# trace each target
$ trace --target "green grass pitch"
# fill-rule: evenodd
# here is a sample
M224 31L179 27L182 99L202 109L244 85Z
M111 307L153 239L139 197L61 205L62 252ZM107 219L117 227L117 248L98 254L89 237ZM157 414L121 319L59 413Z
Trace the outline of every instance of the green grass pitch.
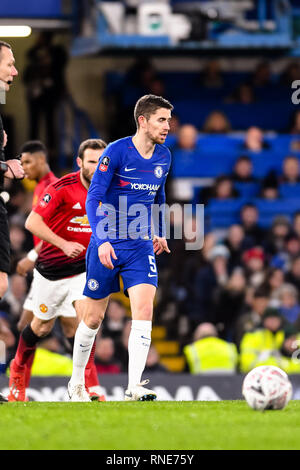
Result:
M0 449L70 449L141 450L188 450L211 449L300 449L300 401L291 401L284 410L260 412L251 410L244 401L194 402L148 402L62 403L38 402L4 404L0 406Z

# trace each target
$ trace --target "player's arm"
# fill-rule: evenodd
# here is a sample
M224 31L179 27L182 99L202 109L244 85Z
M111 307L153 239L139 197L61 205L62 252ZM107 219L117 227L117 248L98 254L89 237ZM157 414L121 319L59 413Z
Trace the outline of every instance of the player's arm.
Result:
M22 276L26 276L28 272L32 271L34 267L35 263L37 259L42 246L43 241L40 241L34 248L27 253L27 255L18 262L16 268L17 273Z
M47 188L45 192L41 197L38 203L29 215L25 223L25 228L27 229L41 240L51 244L62 250L66 256L73 258L77 257L81 252L85 250L85 247L79 243L68 241L54 233L47 224L47 221L56 214L60 207L64 202L62 192L55 189L51 183Z
M115 171L118 165L119 156L114 144L108 146L101 157L96 170L93 176L91 184L89 188L86 203L86 209L88 218L92 231L93 235L98 247L98 253L100 261L103 265L109 269L113 269L114 267L111 258L117 259L113 247L107 239L104 234L102 222L106 222L106 217L103 210L102 203L109 188Z
M170 253L167 242L166 238L165 215L165 210L164 206L166 202L165 187L166 175L156 194L154 202L157 208L161 206L161 210L157 213L157 217L154 217L154 229L155 233L153 239L154 254L159 255L164 251Z
M46 241L46 242L55 246L60 249L64 252L66 256L73 258L79 256L81 252L85 250L85 247L79 243L75 242L71 242L64 239L53 232L44 221L42 216L35 211L31 211L25 223L25 228L42 240Z

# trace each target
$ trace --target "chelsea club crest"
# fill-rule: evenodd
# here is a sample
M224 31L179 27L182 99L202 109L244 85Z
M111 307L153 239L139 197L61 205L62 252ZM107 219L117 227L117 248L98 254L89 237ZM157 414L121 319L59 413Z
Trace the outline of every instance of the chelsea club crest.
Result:
M163 174L163 170L161 166L156 166L154 170L154 174L157 178L161 178Z

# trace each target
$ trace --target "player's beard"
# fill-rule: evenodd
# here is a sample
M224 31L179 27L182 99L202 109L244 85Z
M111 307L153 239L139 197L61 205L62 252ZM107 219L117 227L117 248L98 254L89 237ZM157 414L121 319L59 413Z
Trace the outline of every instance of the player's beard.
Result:
M89 186L91 182L93 174L90 174L90 173L87 169L83 167L82 170L82 176L84 180L87 184Z
M153 145L157 144L161 144L164 143L165 139L164 139L162 143L162 136L161 138L160 134L155 135L155 134L149 131L147 133L148 140L152 141Z

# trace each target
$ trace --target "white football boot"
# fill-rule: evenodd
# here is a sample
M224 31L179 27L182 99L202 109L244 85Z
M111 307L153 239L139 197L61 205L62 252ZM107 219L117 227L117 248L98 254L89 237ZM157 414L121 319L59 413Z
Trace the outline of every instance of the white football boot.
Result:
M125 395L124 400L127 401L153 401L157 399L157 394L152 390L145 388L144 385L148 384L150 380L144 380L144 381L137 385L125 391Z
M91 400L89 395L86 389L84 384L78 384L72 385L70 381L68 384L68 390L69 400L72 402L90 402Z

